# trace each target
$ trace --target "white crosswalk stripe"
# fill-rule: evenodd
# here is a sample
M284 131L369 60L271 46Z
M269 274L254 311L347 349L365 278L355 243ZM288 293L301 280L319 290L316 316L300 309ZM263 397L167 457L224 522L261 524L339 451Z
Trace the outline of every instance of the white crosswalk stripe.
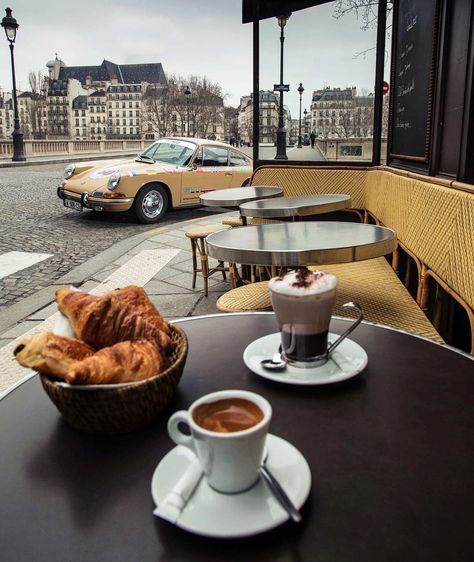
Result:
M47 259L53 256L53 254L34 253L26 252L12 251L0 255L0 279L6 277Z
M147 283L170 261L182 250L169 248L169 249L143 250L120 267L105 280L89 292L95 295L100 295L108 291L131 284L143 286ZM0 394L14 384L28 376L28 370L20 366L14 359L13 351L20 341L24 338L35 333L52 330L60 316L58 311L21 336L0 349Z

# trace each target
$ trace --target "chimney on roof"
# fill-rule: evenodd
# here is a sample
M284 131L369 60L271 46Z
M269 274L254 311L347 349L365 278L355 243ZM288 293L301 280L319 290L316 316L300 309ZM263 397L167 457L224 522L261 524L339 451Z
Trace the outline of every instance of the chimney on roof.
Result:
M111 75L111 83L114 85L118 84L118 79L116 75Z

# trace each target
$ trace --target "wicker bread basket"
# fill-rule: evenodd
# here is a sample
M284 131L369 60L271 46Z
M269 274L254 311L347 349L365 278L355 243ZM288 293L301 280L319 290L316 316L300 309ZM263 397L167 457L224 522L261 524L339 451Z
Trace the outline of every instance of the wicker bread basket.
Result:
M175 325L170 324L171 338L175 344L175 348L170 358L170 367L157 376L141 381L128 384L106 388L102 384L98 389L92 386L86 387L62 386L53 379L40 373L42 385L49 397L67 422L76 429L94 433L110 434L127 432L138 428L149 422L167 407L175 392L183 371L188 351L187 337L183 330Z

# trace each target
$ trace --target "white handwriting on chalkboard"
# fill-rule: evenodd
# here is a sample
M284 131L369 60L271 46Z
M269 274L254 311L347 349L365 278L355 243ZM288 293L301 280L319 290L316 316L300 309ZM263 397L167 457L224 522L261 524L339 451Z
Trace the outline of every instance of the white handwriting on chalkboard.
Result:
M409 122L405 122L398 119L396 121L395 127L399 129L409 129L411 128L411 124Z
M413 43L411 43L406 45L405 45L401 52L400 57L402 59L406 56L412 51L413 47Z
M407 73L411 68L411 63L407 63L403 65L402 66L398 74L400 77Z
M415 90L415 81L414 78L411 82L405 85L399 85L398 88L398 97L400 97L409 94L413 91Z
M396 110L397 113L403 113L405 111L405 107L398 104Z
M409 31L416 25L418 17L417 15L414 16L410 14L408 14L405 19L406 25L406 29L407 33Z

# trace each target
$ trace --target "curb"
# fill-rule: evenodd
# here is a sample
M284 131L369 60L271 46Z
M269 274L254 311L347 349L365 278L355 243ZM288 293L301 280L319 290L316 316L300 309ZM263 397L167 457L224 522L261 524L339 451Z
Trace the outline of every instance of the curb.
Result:
M158 226L145 232L134 235L118 242L76 267L60 278L54 281L50 286L46 287L14 304L2 312L0 319L0 337L20 322L28 319L28 317L46 307L54 301L54 295L58 286L71 285L79 287L94 275L137 246L148 239L160 233L181 228L182 226L202 219L194 218L164 226Z

